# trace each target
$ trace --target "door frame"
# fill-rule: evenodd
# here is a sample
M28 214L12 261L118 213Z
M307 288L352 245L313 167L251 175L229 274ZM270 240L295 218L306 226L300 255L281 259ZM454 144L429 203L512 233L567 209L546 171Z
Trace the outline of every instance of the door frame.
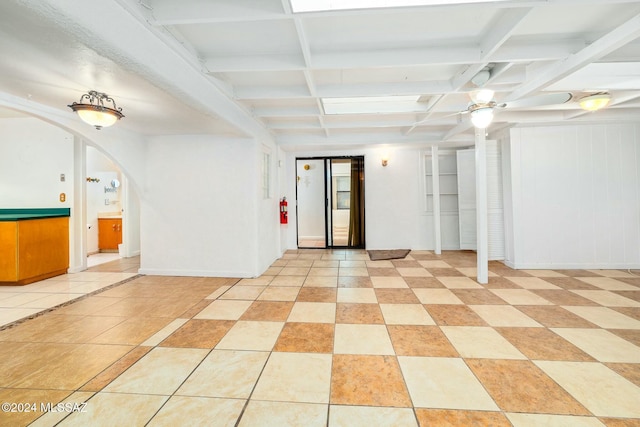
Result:
M323 156L295 157L295 179L296 199L295 197L296 207L296 246L300 249L364 249L366 246L365 235L362 236L362 244L357 246L343 246L329 245L329 237L331 221L328 214L329 209L332 205L332 179L331 160L338 159L346 160L357 159L363 159L363 181L364 179L364 155L345 155L343 156ZM299 247L299 217L298 194L297 169L299 160L303 161L308 160L323 160L324 196L324 213L325 235L325 246L318 248ZM363 217L363 228L366 228L366 215L365 202L361 206ZM363 198L366 196L363 190ZM327 164L329 173L327 175Z

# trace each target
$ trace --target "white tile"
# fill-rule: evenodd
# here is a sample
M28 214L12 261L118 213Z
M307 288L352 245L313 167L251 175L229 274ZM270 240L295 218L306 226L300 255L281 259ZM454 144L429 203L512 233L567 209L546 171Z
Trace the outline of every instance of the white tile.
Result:
M294 426L317 427L326 427L327 423L327 404L322 404L279 402L262 401L250 400L239 423L239 427L275 427Z
M581 296L604 306L611 307L640 307L640 302L631 299L607 290L573 290L571 291Z
M600 288L604 290L615 291L634 290L638 290L638 288L634 286L618 280L608 277L582 277L577 279L586 283Z
M330 395L332 356L329 354L272 352L252 394L252 399L259 400L313 403L323 403L328 404Z
M496 411L500 410L481 384L461 358L428 357L411 357L399 356L398 360L414 405L418 408L430 408Z
M521 287L525 289L561 289L561 288L546 281L541 278L535 277L509 277L505 276L505 278L511 281Z
M468 305L471 309L490 325L496 327L541 327L543 326L514 307L506 305Z
M413 410L409 408L376 407L354 406L331 405L329 411L329 426L334 427L369 427L373 426L380 427L409 427L418 426Z
M423 306L420 304L379 304L380 308L383 314L386 325L435 325L434 321Z
M201 427L218 426L231 426L235 425L245 405L245 401L234 399L226 399L202 397L195 397L173 396L169 400L145 427L158 427L162 426L171 427L184 425L186 416L188 413L188 423L190 427L203 426Z
M312 302L295 302L287 320L289 322L327 323L334 323L336 316L336 303Z
M412 289L418 300L423 304L452 304L463 305L464 303L452 292L448 289L415 288Z
M355 324L335 324L334 350L334 354L384 355L393 355L395 354L387 329L385 325Z
M640 329L640 320L635 319L618 312L607 307L577 306L561 306L565 309L603 328L610 329Z
M284 325L284 322L250 321L238 321L226 334L215 347L216 349L239 350L271 351Z
M248 398L252 391L269 356L269 352L217 350L213 350L187 379L175 394L187 396L199 396L244 399Z
M442 326L441 329L454 347L462 357L467 358L513 359L520 360L528 359L519 350L492 328L488 327L458 326Z
M559 328L552 328L551 330L601 362L634 363L640 363L640 347L636 346L612 333L602 329Z
M103 391L113 393L160 394L169 395L173 394L189 375L205 357L209 351L205 349L173 348L156 347L139 360L107 386Z
M613 417L640 418L640 388L600 363L578 362L535 361L533 362L596 416L603 417Z

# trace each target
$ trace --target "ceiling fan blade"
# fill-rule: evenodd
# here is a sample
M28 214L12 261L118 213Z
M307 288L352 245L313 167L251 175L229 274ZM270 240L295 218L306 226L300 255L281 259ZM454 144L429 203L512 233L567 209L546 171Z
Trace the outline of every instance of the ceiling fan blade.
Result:
M498 107L505 108L526 108L553 105L564 104L572 99L572 94L567 92L563 92L561 93L551 93L522 99L505 103L498 104Z

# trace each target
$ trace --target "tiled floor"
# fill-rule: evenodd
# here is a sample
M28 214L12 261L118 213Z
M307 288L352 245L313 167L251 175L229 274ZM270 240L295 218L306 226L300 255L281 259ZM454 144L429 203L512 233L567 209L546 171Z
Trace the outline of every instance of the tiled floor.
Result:
M0 401L35 404L35 412L0 413L0 425L71 426L131 425L248 426L636 426L640 425L640 277L637 272L598 270L512 270L497 262L491 263L489 285L479 285L474 279L475 255L471 252L447 252L441 256L415 251L403 260L369 261L365 251L300 250L288 252L261 277L253 279L234 279L142 276L0 331ZM87 412L43 412L40 404L67 402L65 409Z

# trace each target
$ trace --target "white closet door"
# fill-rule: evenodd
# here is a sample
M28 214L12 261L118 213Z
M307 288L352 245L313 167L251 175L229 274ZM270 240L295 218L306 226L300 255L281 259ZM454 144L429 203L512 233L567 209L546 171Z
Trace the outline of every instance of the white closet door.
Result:
M458 191L459 225L460 235L460 248L476 250L477 246L476 219L476 197L475 174L475 149L469 149L467 150L457 150L457 159Z

